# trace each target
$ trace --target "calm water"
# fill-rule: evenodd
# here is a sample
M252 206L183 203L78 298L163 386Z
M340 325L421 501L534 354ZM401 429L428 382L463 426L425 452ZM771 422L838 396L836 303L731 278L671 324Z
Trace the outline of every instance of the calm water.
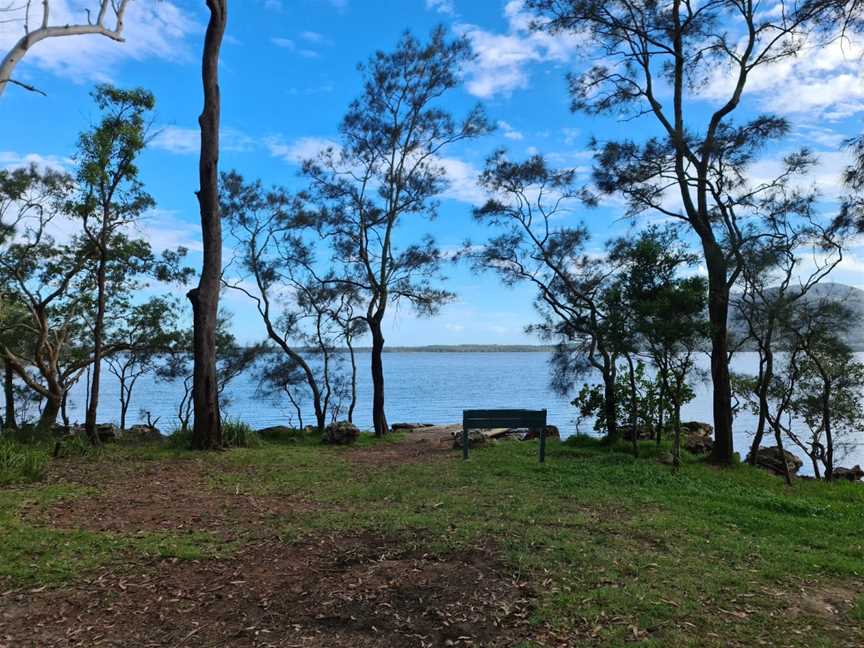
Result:
M462 410L470 408L547 408L549 421L559 427L565 436L576 432L574 411L567 398L562 398L549 389L548 354L536 352L493 353L384 353L389 422L424 422L440 424L460 422ZM256 427L293 423L290 417L295 415L289 403L275 403L271 399L257 395L257 381L251 376L242 376L229 386L227 413ZM176 385L157 382L146 376L139 379L128 414L130 422L136 422L142 409L148 409L154 417L160 417L159 428L169 430L176 424L176 406L180 396ZM358 402L354 421L361 427L371 427L371 385L368 373L368 354L358 354ZM103 371L105 377L100 402L100 421L119 420L118 386L113 376ZM711 421L710 384L699 385L696 398L683 409L683 420ZM743 412L735 422L736 448L744 454L755 426L754 416ZM85 389L83 380L72 392L69 410L72 422L84 420ZM752 372L756 365L756 354L742 352L732 363L735 371ZM858 445L843 464L864 463L864 446ZM303 423L314 422L311 406L306 405ZM703 368L708 368L708 359L700 358ZM590 424L583 424L583 431L589 432Z

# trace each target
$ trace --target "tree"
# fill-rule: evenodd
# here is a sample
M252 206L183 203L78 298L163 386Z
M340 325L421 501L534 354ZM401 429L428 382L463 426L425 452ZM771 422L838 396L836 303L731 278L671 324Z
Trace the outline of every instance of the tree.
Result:
M193 343L194 366L192 392L194 408L193 448L201 450L218 449L223 446L222 424L219 406L219 392L217 370L217 346L218 306L222 266L222 244L221 215L219 205L219 137L221 105L218 75L219 55L227 21L227 0L206 0L210 15L205 37L202 60L202 77L204 92L204 107L199 119L201 138L199 169L200 188L197 194L200 208L203 250L203 265L198 287L190 290L187 296L192 305L194 338Z
M805 438L791 425L786 425L785 433L810 458L817 478L823 476L826 481L833 480L837 456L844 450L843 439L859 434L864 420L864 364L856 360L853 351L838 335L848 332L855 323L855 314L834 298L815 298L801 304L791 324L794 346L790 361L790 370L797 374L790 405L791 412L805 423L810 436Z
M109 272L113 275L111 295L116 295L119 289L127 292L133 288L130 282L133 276L141 271L141 260L149 258L149 245L141 245L126 238L122 231L138 221L144 212L155 204L138 178L137 158L146 145L146 114L154 108L155 102L152 93L141 89L123 90L102 84L92 93L97 105L103 112L100 122L90 131L82 134L79 139L76 176L81 197L71 205L71 210L81 219L84 240L94 256L96 288L96 311L93 323L93 363L85 425L87 435L95 443L100 442L96 429L100 390L106 311L109 289Z
M310 216L304 208L302 196L292 196L279 187L266 192L260 182L247 183L236 173L223 174L221 186L221 207L237 245L238 255L236 269L239 276L225 282L227 286L244 294L253 301L265 327L269 339L284 358L269 365L263 376L275 380L273 393L284 392L292 401L296 400L290 387L297 386L293 379L299 369L310 392L319 431L324 432L338 374L337 345L354 331L351 313L359 295L351 285L322 278L317 270L316 241L309 238Z
M600 193L621 193L628 199L631 214L652 211L684 222L699 239L708 274L715 443L711 459L725 465L733 460L732 410L727 323L730 291L740 272L736 251L750 234L746 225L762 198L802 169L802 156L790 156L780 176L762 183L747 182L746 167L768 143L785 135L790 128L784 119L763 114L739 125L732 121L753 71L796 56L823 19L837 11L837 3L828 0L791 4L782 2L780 12L763 11L759 4L718 0L697 5L680 0L664 4L649 1L529 0L528 5L538 14L536 28L553 32L576 32L597 51L599 62L569 78L573 109L595 114L615 112L652 118L662 133L639 143L631 140L613 141L598 146L594 180ZM729 74L729 89L703 122L704 106L688 103L717 74Z
M341 144L304 163L304 173L311 181L312 200L320 206L319 230L333 243L332 271L326 280L351 285L363 295L363 316L372 338L371 367L373 390L373 422L376 435L384 435L389 429L385 410L384 377L382 354L385 343L383 324L388 306L403 300L409 302L421 315L432 314L453 295L432 285L432 280L438 278L442 255L431 236L397 250L397 229L406 218L420 216L434 218L437 212L435 197L445 189L448 179L440 155L452 144L478 137L492 129L479 105L458 122L440 105L441 97L460 84L460 69L472 57L469 43L463 38L448 43L443 27L438 27L424 45L406 33L393 53L377 52L361 70L364 75L364 91L350 106L341 124Z
M813 212L814 195L795 195L792 200L786 201L786 208L779 210L765 224L763 237L754 240L743 251L742 272L743 290L733 298L735 324L743 325L742 340L755 344L759 365L755 381L744 383L745 399L755 397L758 406L752 408L757 416L757 424L748 459L755 466L760 446L771 417L769 391L777 391L775 376L775 352L790 345L789 326L796 316L800 302L806 300L813 289L824 280L843 259L843 240L836 228L822 225ZM805 257L813 266L809 272L801 270Z
M616 283L621 294L619 310L624 314L625 328L631 332L633 349L650 357L655 368L659 385L659 412L665 412L669 400L674 437L673 455L676 467L680 461L680 410L694 395L688 379L694 371L695 356L708 336L708 326L705 318L707 285L704 277L682 275L697 261L678 237L676 228L651 226L634 237L622 238L610 243L609 262L620 270ZM636 387L630 360L632 391ZM662 426L662 419L657 429L658 441Z
M85 313L88 307L88 290L80 290L89 257L73 244L58 244L46 231L61 212L73 185L70 177L53 172L30 169L12 185L17 207L15 237L7 237L0 257L0 273L3 283L12 293L14 301L27 311L26 317L18 321L15 331L18 339L25 340L24 346L13 347L7 344L2 349L4 362L28 387L46 400L40 420L40 428L46 430L54 425L65 395L92 360L82 349L81 337L86 329ZM0 188L9 190L8 184Z
M146 374L155 372L165 353L179 337L178 320L179 305L175 300L165 297L157 297L143 303L135 305L112 333L112 337L117 340L123 340L129 350L106 358L107 369L118 379L119 387L120 417L120 430L126 429L127 415L132 398L133 391L139 378ZM143 330L150 334L144 339L141 334Z
M194 345L194 332L188 329L173 332L169 338L169 343L156 368L156 379L168 382L182 381L183 392L177 407L178 421L183 432L189 431L194 411L193 384L195 360L193 355ZM221 313L217 321L216 338L217 361L216 370L216 383L217 395L222 403L227 403L225 392L230 383L240 375L249 370L265 350L261 344L248 347L240 345L230 330L230 317ZM194 436L192 442L194 447Z
M9 84L17 85L27 90L39 92L34 86L12 79L15 68L30 49L39 42L51 38L90 34L103 36L119 42L123 42L124 16L130 0L100 0L94 3L96 11L94 21L94 11L88 8L83 10L86 14L86 22L75 24L51 24L51 0L41 0L41 20L36 21L36 16L31 14L32 0L27 0L19 6L11 5L5 8L4 22L19 22L23 24L24 35L18 40L0 62L0 98Z
M479 183L493 197L474 212L475 218L501 231L477 249L467 242L466 253L477 269L495 271L509 287L522 282L532 285L537 291L536 307L544 321L528 329L558 343L553 358L553 387L562 394L570 393L577 378L595 370L600 373L603 383L603 419L609 441L618 441L616 381L617 363L622 349L619 343L620 324L609 307L613 305L606 298L613 270L601 260L586 253L589 234L583 225L565 226L561 219L569 206L579 195L573 170L551 170L541 156L533 156L522 163L510 162L503 151L497 151L488 159Z

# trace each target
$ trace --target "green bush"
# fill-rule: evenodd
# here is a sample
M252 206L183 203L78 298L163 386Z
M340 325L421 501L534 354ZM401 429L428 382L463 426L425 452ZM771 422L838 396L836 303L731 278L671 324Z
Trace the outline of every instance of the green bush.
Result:
M223 423L223 437L226 447L259 447L263 444L261 439L250 425L241 421L232 419L226 419Z
M35 482L43 477L49 461L49 456L45 446L27 446L12 440L0 440L0 485Z
M85 437L76 434L65 436L56 442L54 452L56 457L100 457L103 451L101 447L96 447Z
M224 447L260 447L263 443L261 437L247 424L238 420L228 419L222 422ZM166 443L170 448L187 449L191 447L192 437L192 430L179 428L170 434L166 439Z

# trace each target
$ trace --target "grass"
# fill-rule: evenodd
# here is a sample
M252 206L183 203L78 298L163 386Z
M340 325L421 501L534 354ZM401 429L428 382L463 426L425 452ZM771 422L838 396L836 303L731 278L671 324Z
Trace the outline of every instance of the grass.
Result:
M586 438L549 445L546 465L537 464L535 443L508 442L474 452L470 461L449 460L372 466L351 463L342 448L322 448L313 434L195 457L209 464L214 488L231 493L306 499L316 506L276 521L286 543L325 532L373 531L429 552L454 555L472 546L494 547L511 570L533 583L538 595L535 622L548 628L589 636L602 645L619 646L637 640L648 646L744 645L769 641L790 621L783 619L803 583L821 588L853 588L864 572L864 485L799 481L791 490L773 476L745 465L720 470L689 457L677 474L655 460L657 450L645 443L640 459ZM60 485L33 485L0 492L0 576L14 585L64 582L121 556L167 556L199 558L220 552L211 538L187 534L112 534L53 530L22 520L18 513L24 502L91 496L91 491ZM784 633L789 646L837 646L839 620L808 613L801 623L812 630L800 636ZM109 448L98 461L173 461L190 453L165 447ZM864 624L864 599L859 589L857 600L841 613L846 627L860 633ZM391 444L364 436L360 445Z
M13 440L0 440L0 485L35 482L43 477L49 461L48 451L42 445L32 446L23 444Z

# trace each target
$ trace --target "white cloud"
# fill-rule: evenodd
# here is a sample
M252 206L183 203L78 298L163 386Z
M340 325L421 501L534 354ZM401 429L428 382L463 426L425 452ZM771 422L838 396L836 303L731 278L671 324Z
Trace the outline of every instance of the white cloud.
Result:
M528 68L530 64L546 62L567 63L580 46L581 40L577 35L566 33L552 35L531 29L532 16L524 10L524 0L511 0L505 5L504 14L508 24L507 34L492 33L472 24L461 24L454 26L455 30L468 38L477 57L467 68L466 88L472 95L487 99L497 94L508 94L529 85Z
M498 120L497 125L502 131L504 137L515 141L520 141L524 139L524 135L520 132L516 130L507 122L503 120Z
M139 2L130 2L126 15L124 35L126 42L118 43L99 35L72 36L48 39L35 45L23 60L18 71L19 77L28 72L31 65L77 82L109 81L119 65L126 60L140 61L153 58L177 62L191 61L191 52L186 43L187 36L200 32L202 28L191 16L172 2ZM80 0L55 0L51 5L51 24L67 24L85 21L87 3ZM0 50L7 50L21 35L21 24L17 22L0 23ZM37 11L32 21L37 21L41 16Z
M455 15L455 6L453 0L426 0L425 4L427 9L446 15Z
M312 159L325 150L332 147L337 148L338 144L331 140L326 138L316 137L302 137L289 143L284 142L280 137L270 137L264 141L272 156L297 164L299 164L308 159Z
M74 162L70 158L61 156L53 155L44 156L36 153L20 154L9 151L0 151L0 168L8 170L28 167L34 165L42 170L50 169L57 171L68 171Z
M478 180L480 173L473 165L457 158L441 157L437 161L446 172L449 185L441 197L479 206L486 202L488 196L479 185Z
M153 148L176 154L197 154L200 147L200 130L196 128L184 128L173 126L166 126L159 129L149 145ZM222 151L242 152L254 149L256 145L255 139L238 130L229 128L221 130L220 137L220 147Z
M285 38L279 37L271 37L271 42L278 47L280 47L292 51L296 51L296 44L293 40Z
M809 116L816 115L832 120L844 118L864 110L864 80L860 72L861 59L864 54L864 47L857 43L838 39L828 44L820 46L809 44L797 56L785 58L773 64L757 66L750 75L745 93L755 96L764 109L784 115L804 114ZM725 100L730 95L734 82L732 70L718 70L715 76L700 94L704 98L715 100Z

